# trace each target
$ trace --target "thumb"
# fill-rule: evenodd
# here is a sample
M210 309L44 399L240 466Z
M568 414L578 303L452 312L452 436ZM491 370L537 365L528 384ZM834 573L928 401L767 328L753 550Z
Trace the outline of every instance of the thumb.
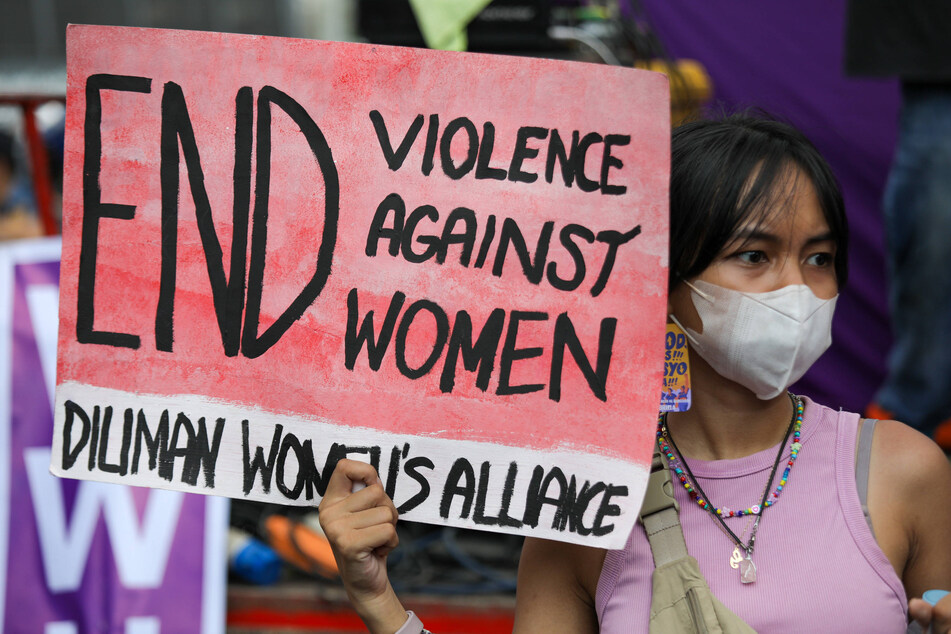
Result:
M931 631L937 634L946 634L951 632L951 595L947 595L936 603L932 609L931 616Z
M911 619L920 624L923 630L926 630L931 623L933 608L931 604L919 598L913 598L909 600L909 615Z
M358 482L368 486L375 484L379 479L377 472L372 466L364 462L347 459L341 459L336 465L332 473L324 495L323 500L328 506L346 498L353 492L353 485Z

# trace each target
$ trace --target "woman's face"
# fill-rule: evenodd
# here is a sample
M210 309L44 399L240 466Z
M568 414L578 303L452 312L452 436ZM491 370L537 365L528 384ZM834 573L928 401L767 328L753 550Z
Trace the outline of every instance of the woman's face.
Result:
M796 178L785 179L783 195L777 198L786 202L785 208L767 217L766 221L743 226L709 266L695 278L723 287L753 293L767 292L793 285L807 285L818 298L827 299L834 297L838 291L834 266L836 247L811 180L800 172ZM669 309L683 325L698 331L703 329L693 305L688 287L681 283L672 290L669 297Z

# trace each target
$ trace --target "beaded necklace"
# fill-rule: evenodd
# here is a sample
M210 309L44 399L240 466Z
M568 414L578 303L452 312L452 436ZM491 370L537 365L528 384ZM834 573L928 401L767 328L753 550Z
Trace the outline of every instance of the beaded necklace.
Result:
M802 447L800 440L803 414L804 409L800 398L790 394L794 407L794 416L791 424L793 441L790 458L786 466L775 491L759 504L754 504L743 510L733 510L727 507L716 507L712 505L702 491L697 492L691 482L698 482L691 472L685 461L679 460L668 443L668 438L673 442L666 425L666 414L661 415L658 420L657 439L659 447L666 457L671 468L692 499L696 501L699 506L718 516L729 517L740 517L757 514L761 511L761 507L769 507L777 502L787 482L790 471ZM780 449L784 448L788 435L788 430L786 438ZM680 465L687 467L687 473ZM675 442L673 449L677 450Z
M730 561L731 567L740 569L742 583L753 583L756 579L756 568L752 560L752 556L757 530L765 508L777 502L780 495L788 480L788 476L802 446L800 441L803 412L803 406L800 398L789 393L793 406L793 416L781 443L761 500L759 504L754 504L744 510L734 511L726 507L718 508L711 503L679 450L666 424L666 413L659 418L657 436L659 446L667 458L669 464L684 487L701 508L708 511L727 533L735 545ZM741 517L748 515L755 516L749 541L745 544L725 522L724 517ZM794 442L791 447L791 455L776 490L770 496L769 491L772 486L786 444L792 432ZM673 446L673 452L667 441Z

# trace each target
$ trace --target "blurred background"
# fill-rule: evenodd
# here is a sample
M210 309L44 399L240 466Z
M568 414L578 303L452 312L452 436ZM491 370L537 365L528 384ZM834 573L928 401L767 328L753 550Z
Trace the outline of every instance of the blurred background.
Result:
M841 183L852 231L850 279L839 300L832 348L794 389L832 407L895 414L895 405L882 406L875 394L886 378L892 341L886 230L881 206L899 133L902 87L951 81L946 50L930 54L942 63L931 77L908 77L907 68L870 63L864 45L874 38L884 59L899 59L908 39L868 37L876 18L852 14L846 0L694 2L687 0L267 0L0 0L0 238L6 241L3 275L3 379L13 387L0 396L3 417L0 510L0 595L3 632L42 631L26 624L42 623L46 634L78 632L351 632L364 630L348 609L314 513L253 504L174 494L166 500L141 490L122 494L88 493L76 482L35 484L26 455L49 447L51 421L43 377L56 353L43 341L55 340L55 294L46 296L54 319L41 319L42 293L58 283L56 241L35 238L58 234L62 171L66 24L77 23L193 29L549 57L648 68L670 75L673 120L756 106L801 128L827 158ZM427 626L438 632L510 632L519 538L404 524L400 549L391 557L392 577L409 606L424 614ZM127 569L154 556L159 538L166 558L150 582L130 580ZM164 539L147 524L152 508L176 513ZM939 407L919 424L924 433L940 433L939 423L951 413ZM918 24L918 41L939 27L951 29L944 17L933 24ZM432 19L448 6L461 16L454 24ZM115 519L125 504L137 509L127 527ZM928 364L921 388L941 369ZM947 349L947 339L930 337L929 346ZM60 504L59 512L39 510L44 503ZM64 581L62 566L77 568Z

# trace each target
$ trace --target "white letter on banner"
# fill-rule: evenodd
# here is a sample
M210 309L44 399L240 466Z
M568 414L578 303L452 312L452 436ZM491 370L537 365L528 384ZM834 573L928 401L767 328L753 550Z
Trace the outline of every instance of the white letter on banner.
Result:
M156 617L131 617L125 620L125 634L160 634L160 620ZM78 628L75 622L67 621L49 622L44 629L44 634L78 634Z
M126 619L125 626L125 634L160 634L160 619L154 617L133 617Z
M59 290L57 285L49 284L35 284L27 286L26 297L34 336L38 350L43 374L50 402L50 411L53 412L56 363L56 340L58 329L57 321L58 317L58 300Z
M101 507L105 520L121 583L127 588L154 588L160 585L164 576L170 548L177 526L184 493L164 490L150 490L143 519L140 527L130 488L118 485L85 481L79 483L71 525L67 524L60 481L49 474L50 448L30 448L23 452L39 535L44 568L49 589L54 592L74 591L80 586Z

